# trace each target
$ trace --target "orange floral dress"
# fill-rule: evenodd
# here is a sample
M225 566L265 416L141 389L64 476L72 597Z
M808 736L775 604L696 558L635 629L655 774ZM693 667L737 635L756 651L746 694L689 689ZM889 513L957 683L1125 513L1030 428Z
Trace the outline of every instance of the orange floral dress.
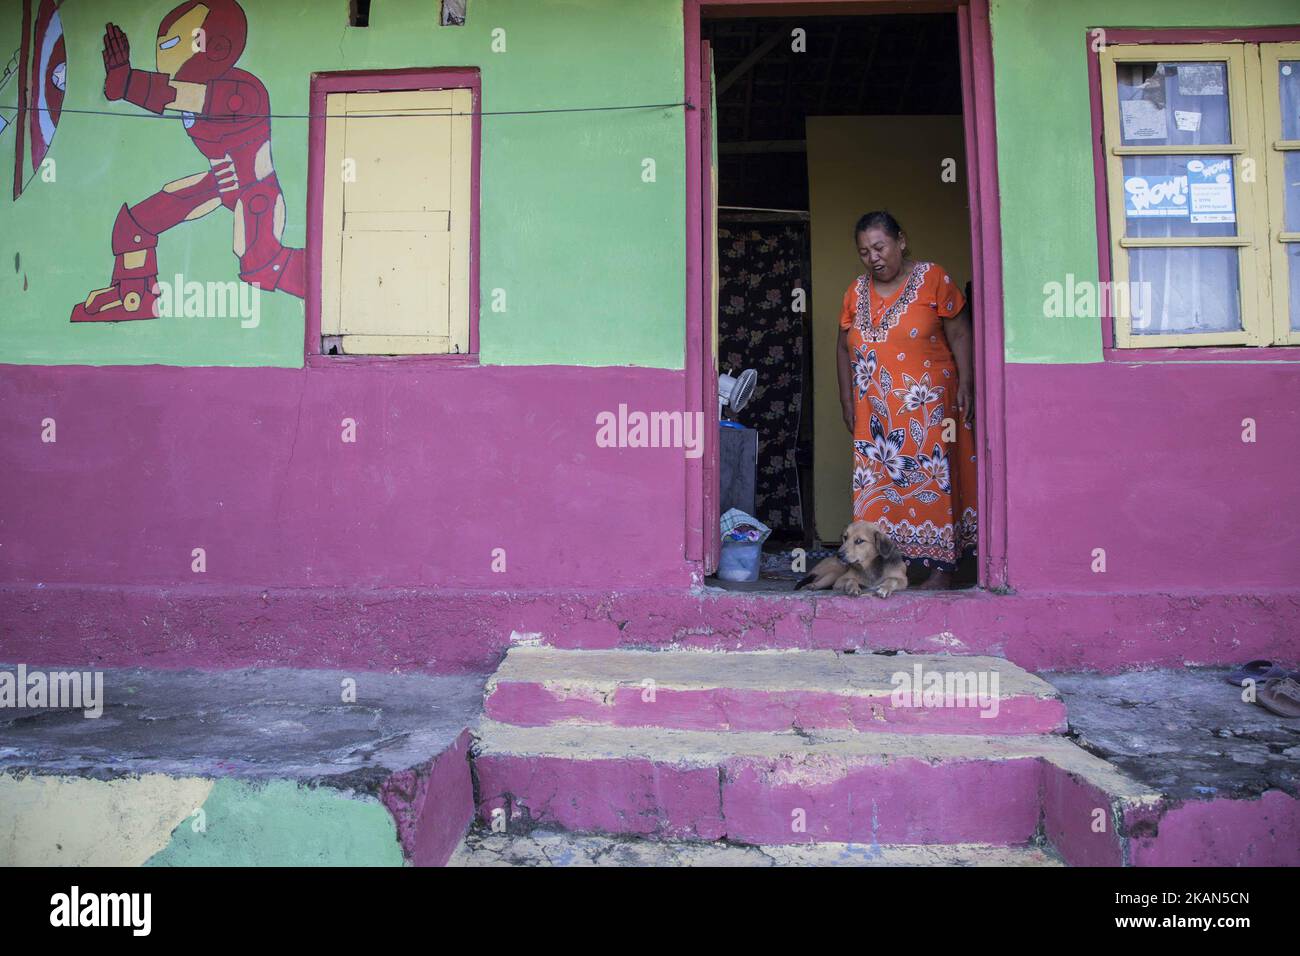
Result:
M855 412L853 494L854 519L876 522L894 540L909 561L951 572L963 555L974 551L977 528L974 431L957 412L957 367L942 326L942 319L957 316L965 305L965 298L945 270L935 263L915 262L911 276L894 294L881 298L869 274L858 277L844 296L839 328L848 330Z

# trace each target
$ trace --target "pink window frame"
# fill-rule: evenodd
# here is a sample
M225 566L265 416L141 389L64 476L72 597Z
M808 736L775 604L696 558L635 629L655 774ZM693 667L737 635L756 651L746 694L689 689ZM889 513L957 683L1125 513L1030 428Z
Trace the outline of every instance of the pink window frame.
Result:
M305 364L309 367L350 367L380 364L458 366L479 364L479 265L482 90L480 70L472 67L417 68L382 71L349 71L312 74L310 92L307 264L308 268L305 333ZM366 356L328 355L321 352L321 290L323 239L323 203L325 164L326 99L328 94L341 92L464 89L472 90L471 226L469 283L470 337L468 353L445 355Z
M1085 34L1090 101L1094 172L1099 279L1109 284L1112 274L1112 239L1108 199L1100 57L1092 48L1094 31L1103 29L1106 45L1142 44L1151 45L1169 44L1294 42L1300 39L1300 26L1218 29L1116 29L1092 27ZM1183 362L1295 362L1300 359L1300 348L1292 346L1194 346L1120 349L1115 346L1112 319L1100 319L1104 360L1118 363Z

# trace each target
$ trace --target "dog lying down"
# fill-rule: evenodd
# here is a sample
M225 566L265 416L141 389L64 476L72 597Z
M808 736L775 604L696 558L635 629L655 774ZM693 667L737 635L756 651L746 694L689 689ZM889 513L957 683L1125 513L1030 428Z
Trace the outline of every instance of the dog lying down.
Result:
M882 598L907 587L906 565L901 552L893 540L874 523L858 521L849 525L842 537L842 543L836 555L823 559L796 585L796 589L831 589L844 594L855 596L865 592L871 592Z

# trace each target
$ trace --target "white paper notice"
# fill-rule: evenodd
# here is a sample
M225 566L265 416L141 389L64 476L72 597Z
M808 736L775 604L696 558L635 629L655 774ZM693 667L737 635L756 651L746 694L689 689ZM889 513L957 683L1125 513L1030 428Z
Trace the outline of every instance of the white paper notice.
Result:
M1179 94L1186 96L1223 96L1225 92L1224 83L1224 67L1222 63L1184 63L1177 66Z
M1212 157L1208 159L1200 158L1190 158L1187 163L1191 212L1190 221L1194 223L1235 223L1235 214L1233 190L1232 162L1230 158Z
M1198 112L1175 110L1174 112L1177 129L1181 131L1195 132L1199 130L1201 124L1202 114Z
M1214 182L1210 183L1191 183L1190 188L1191 210L1190 221L1194 223L1228 223L1235 222L1232 188L1231 182Z
M1151 101L1144 99L1135 99L1121 102L1122 112L1123 135L1126 140L1140 140L1167 139L1168 134L1167 117L1165 111L1156 107Z

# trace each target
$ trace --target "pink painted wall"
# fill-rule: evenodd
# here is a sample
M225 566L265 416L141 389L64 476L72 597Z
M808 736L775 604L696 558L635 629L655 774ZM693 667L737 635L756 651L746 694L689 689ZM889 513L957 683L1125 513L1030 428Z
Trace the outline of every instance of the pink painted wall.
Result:
M1191 364L1107 362L1081 365L1007 365L1008 555L1011 585L1017 590L1143 592L1187 589L1202 592L1300 591L1300 522L1295 513L1300 464L1300 365L1272 363ZM1242 443L1242 421L1249 416L1257 422L1257 442ZM1091 571L1094 548L1106 549L1106 573Z
M1279 790L1270 790L1253 800L1220 799L1209 801L1193 801L1171 809L1160 818L1157 834L1134 838L1131 853L1131 864L1142 866L1289 866L1300 866L1300 800Z
M371 366L330 369L4 367L0 380L0 444L6 459L0 482L0 583L187 586L460 588L639 587L688 584L684 545L684 452L679 449L615 449L596 446L596 415L626 403L633 409L680 409L685 389L681 372L627 368ZM191 571L191 550L206 548L207 572ZM356 444L341 441L344 418L357 422ZM56 421L57 443L41 442L42 422ZM506 549L506 572L491 570L496 547Z
M682 373L662 370L541 367L310 369L50 368L6 366L0 378L0 443L8 459L0 481L0 583L302 587L614 588L686 585L690 575L683 551L685 458L679 450L597 448L595 415L625 402L642 409L681 407ZM1221 592L1300 589L1300 537L1289 492L1300 469L1300 370L1289 364L1008 365L1009 578L1017 591L1139 592L1190 589ZM193 547L207 548L207 574L189 570ZM357 444L340 441L343 418L358 421ZM1258 442L1240 441L1244 417L1256 418ZM492 548L506 548L507 572L491 572ZM1106 548L1107 573L1091 571L1093 548ZM44 418L56 419L58 442L40 441Z

